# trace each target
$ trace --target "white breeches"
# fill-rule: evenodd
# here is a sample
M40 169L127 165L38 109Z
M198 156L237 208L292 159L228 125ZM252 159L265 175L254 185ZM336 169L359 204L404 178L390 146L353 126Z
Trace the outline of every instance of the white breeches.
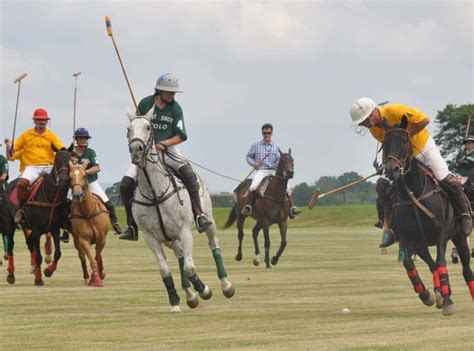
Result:
M23 178L29 180L31 184L43 174L47 174L51 172L53 165L44 165L36 166L30 165L32 166L26 166L24 171L20 178Z
M89 183L88 188L90 192L100 197L103 202L105 203L109 201L109 199L108 197L100 185L98 181L93 181L95 182ZM67 198L71 200L72 200L72 192L70 188L68 191Z
M187 161L176 146L168 146L168 150L172 155L164 154L164 160L167 166L171 168L176 171L187 163ZM138 171L137 166L133 164L130 164L125 174L125 176L129 177L133 179L136 179Z
M435 176L437 180L441 181L442 180L451 173L449 170L447 165L433 139L430 136L422 152L415 157L431 170Z
M273 175L275 174L275 170L257 170L254 175L252 179L252 182L249 189L251 191L255 191L260 183L266 176Z

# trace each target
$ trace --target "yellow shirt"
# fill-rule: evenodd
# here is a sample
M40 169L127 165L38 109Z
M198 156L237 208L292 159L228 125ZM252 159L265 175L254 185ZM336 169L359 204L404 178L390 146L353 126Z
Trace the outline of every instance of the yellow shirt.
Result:
M418 123L428 117L419 110L404 105L396 104L391 104L384 107L379 107L381 118L385 118L390 126L400 124L404 115L408 118L408 125ZM410 137L412 148L414 155L419 154L424 148L430 135L426 128L425 128L418 133ZM369 129L374 138L383 143L385 136L385 130L381 127L375 126Z
M48 129L42 135L38 135L33 128L26 131L15 141L14 146L15 151L12 158L15 160L19 159L21 161L20 172L23 172L25 166L34 165L50 165L54 163L55 154L55 150L65 147L62 142L56 134Z

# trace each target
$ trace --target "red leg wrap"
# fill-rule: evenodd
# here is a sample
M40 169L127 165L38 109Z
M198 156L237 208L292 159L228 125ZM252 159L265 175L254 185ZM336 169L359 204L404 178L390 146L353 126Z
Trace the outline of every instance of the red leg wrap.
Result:
M471 281L467 283L472 299L474 300L474 281Z
M35 279L37 280L42 279L42 276L41 267L36 267L35 270Z
M423 293L424 291L425 293L425 286L421 283L415 286L415 291L419 294Z
M450 290L448 276L447 267L443 266L439 266L441 267L438 267L438 273L440 281L441 291L441 295L443 296L450 295Z
M31 266L36 266L36 251L32 251L30 254L31 260Z
M410 271L407 271L408 276L410 277L414 277L418 276L418 272L417 272L416 268L414 268Z
M48 266L48 270L51 272L54 272L57 268L57 263L58 262L54 261Z
M15 270L14 261L14 256L12 255L10 256L8 256L8 265L7 269L8 273L13 274Z
M439 275L438 271L434 271L433 274L433 282L435 290L436 288L440 288L440 282Z

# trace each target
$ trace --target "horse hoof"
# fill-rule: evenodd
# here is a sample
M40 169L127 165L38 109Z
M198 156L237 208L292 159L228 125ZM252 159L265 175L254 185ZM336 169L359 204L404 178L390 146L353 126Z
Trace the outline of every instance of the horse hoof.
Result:
M11 273L7 275L7 282L10 284L14 284L15 282L15 275L12 273Z
M241 261L242 259L242 255L243 254L239 253L235 256L235 260L237 261Z
M188 307L192 309L197 307L199 304L199 299L198 295L195 295L195 296L191 298L186 301L188 306Z
M453 315L455 311L453 302L452 303L445 306L443 306L442 312L444 316L448 316Z
M171 309L171 311L169 312L174 313L180 313L181 311L180 307L177 304L176 306L172 306Z
M209 300L212 296L212 291L206 284L205 287L202 293L199 293L200 297L205 300Z
M102 281L97 279L98 280L93 280L89 281L88 286L93 287L103 287L104 285Z
M434 305L435 301L435 299L432 294L430 294L429 290L425 290L425 292L420 294L419 293L419 297L423 303L427 306L431 306Z
M53 271L50 271L49 268L45 268L43 272L45 276L49 278L50 277L53 275Z
M46 255L45 258L45 262L46 264L50 264L52 262L52 258L51 255Z
M105 272L101 272L100 274L100 278L103 280L104 280L106 276Z
M277 264L279 260L279 258L275 256L273 256L271 260L271 264L273 265L277 265Z
M253 259L253 262L254 266L259 266L259 262L260 264L259 260L255 259Z
M439 290L440 289L435 289L436 306L437 309L441 309L443 306L443 298Z
M89 282L90 281L86 278L85 280L84 278L84 285L87 286Z
M44 283L42 279L35 279L34 285L37 286L44 286Z
M235 288L231 285L230 287L224 290L222 290L223 294L226 298L230 298L234 296L235 292Z

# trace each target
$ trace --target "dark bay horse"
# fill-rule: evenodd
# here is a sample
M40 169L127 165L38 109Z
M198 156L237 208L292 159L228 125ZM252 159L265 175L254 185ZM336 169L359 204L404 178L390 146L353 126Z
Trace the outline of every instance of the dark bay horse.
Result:
M408 131L406 129L408 119L404 118L399 126L388 127L385 123L386 134L383 146L383 162L386 174L393 183L390 190L393 206L391 216L391 227L400 241L400 247L404 254L403 264L411 281L415 291L423 303L428 306L434 305L435 300L423 283L411 258L414 253L419 255L428 265L432 273L437 307L442 308L444 316L454 314L454 306L451 296L451 291L445 257L447 243L450 239L458 249L463 268L463 275L474 301L474 284L472 271L470 267L470 258L467 238L463 235L453 209L446 194L432 175L413 155ZM436 263L432 258L428 248L435 245L437 249Z
M253 261L254 265L258 266L260 259L260 251L258 243L258 233L263 228L264 238L265 258L266 268L271 268L269 256L270 244L269 228L273 223L278 223L281 239L280 247L275 256L272 257L271 264L276 265L286 246L287 224L290 206L290 199L287 193L287 186L289 179L293 178L294 172L294 164L290 148L288 153L282 153L280 150L280 159L274 176L270 179L263 196L260 193L260 185L257 191L259 193L255 198L253 209L251 217L255 219L256 223L252 231L255 250L255 257ZM239 245L237 254L235 258L238 262L242 260L242 243L244 235L243 229L246 216L241 213L242 209L245 205L244 195L248 190L251 183L251 179L247 179L236 188L235 193L236 202L230 213L224 228L228 228L237 220L238 235Z
M37 180L41 182L33 197L30 195L24 207L25 215L25 220L22 225L22 229L31 230L31 234L27 236L27 244L30 252L34 253L34 258L36 265L34 274L35 276L35 285L40 286L44 285L41 268L42 259L40 247L40 235L51 232L53 238L55 249L53 262L44 270L44 274L49 278L57 268L57 264L61 256L59 234L62 221L60 207L66 197L69 186L69 165L70 153L64 150L57 152L55 158L54 165L50 173ZM14 223L14 216L18 208L12 200L16 197L14 193L17 179L8 184L7 193L9 198L10 212L8 220L9 224L8 239L8 269L7 282L11 284L15 283L13 249L14 251L14 234L16 226Z

